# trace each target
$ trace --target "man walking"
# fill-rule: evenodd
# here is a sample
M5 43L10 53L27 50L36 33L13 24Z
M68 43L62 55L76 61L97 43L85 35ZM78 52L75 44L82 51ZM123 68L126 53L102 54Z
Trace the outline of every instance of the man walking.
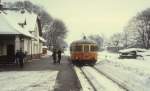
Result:
M60 65L61 56L61 52L62 54L61 50L58 50L57 55L58 53L58 61L57 61Z
M24 61L24 52L23 54L22 49L19 49L21 50L16 52L16 57L17 61L19 64L21 68L24 66L23 59ZM20 62L18 62L18 61L19 61Z
M53 60L54 65L56 62L56 54L57 54L55 49L54 49L52 54Z

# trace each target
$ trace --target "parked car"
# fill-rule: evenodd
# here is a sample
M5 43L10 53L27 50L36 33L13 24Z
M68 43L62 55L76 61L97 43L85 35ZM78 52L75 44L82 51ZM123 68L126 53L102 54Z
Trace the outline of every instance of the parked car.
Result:
M124 58L129 59L135 59L140 58L141 59L142 58L143 60L143 55L146 50L145 49L135 48L130 48L128 49L124 49L119 51L119 58L122 59L126 59Z

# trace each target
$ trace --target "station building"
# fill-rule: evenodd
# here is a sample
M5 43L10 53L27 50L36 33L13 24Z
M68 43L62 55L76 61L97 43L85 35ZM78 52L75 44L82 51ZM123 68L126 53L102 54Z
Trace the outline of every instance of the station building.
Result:
M27 59L31 59L40 58L42 53L42 46L44 42L46 42L42 36L42 32L40 19L36 14L27 12L26 10L17 10L9 11L11 10L7 10L3 11L0 11L0 63L14 63L15 61L15 54L17 51L18 50L22 49L27 55Z

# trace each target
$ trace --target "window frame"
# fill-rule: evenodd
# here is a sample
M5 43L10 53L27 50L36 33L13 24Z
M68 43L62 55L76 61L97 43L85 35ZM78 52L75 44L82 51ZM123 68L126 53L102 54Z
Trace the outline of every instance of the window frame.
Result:
M97 51L98 49L99 48L95 45L90 45L90 51L93 52ZM92 48L93 48L93 49L92 50Z
M85 47L83 48L84 49L84 52L90 52L90 45L89 44L84 44L83 46ZM87 48L86 47L87 47ZM86 48L86 49L85 49ZM87 50L86 50L87 49Z

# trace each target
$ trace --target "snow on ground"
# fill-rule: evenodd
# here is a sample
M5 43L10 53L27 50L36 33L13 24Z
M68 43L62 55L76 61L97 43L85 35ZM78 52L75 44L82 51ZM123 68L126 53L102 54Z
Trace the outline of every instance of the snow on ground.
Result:
M103 75L102 75L94 69L90 67L84 67L82 68L85 73L88 77L90 80L91 78L91 81L96 89L98 91L125 91L125 90L121 88L116 84L112 81Z
M57 75L58 72L56 71L52 71L48 70L50 71L14 71L0 72L0 90L3 91L53 91L55 83L55 82Z
M74 69L80 82L82 88L81 91L94 91L94 89L93 88L85 77L84 75L78 67L74 66Z
M105 60L115 59L118 58L119 54L115 53L111 53L106 51L101 51L103 52L98 52L98 58L97 63L98 63Z
M106 51L102 52L100 52L99 55L99 60L96 66L99 70L106 74L110 77L112 78L126 87L129 88L130 91L150 91L150 65L149 67L150 63L150 56L144 56L144 60L138 59L118 59L118 54L112 53L110 53Z

